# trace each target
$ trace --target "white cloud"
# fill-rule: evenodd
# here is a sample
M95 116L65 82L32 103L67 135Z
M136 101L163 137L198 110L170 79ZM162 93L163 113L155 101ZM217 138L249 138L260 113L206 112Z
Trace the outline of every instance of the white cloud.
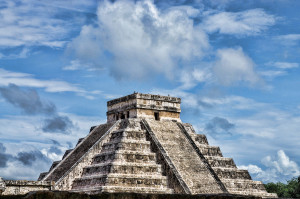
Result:
M267 70L265 71L259 71L259 73L260 75L270 79L272 79L276 77L286 75L287 73L286 71L278 70Z
M271 62L267 63L268 66L272 66L280 69L284 69L297 68L299 67L299 63L289 62Z
M92 60L94 64L100 67L108 67L112 75L119 79L140 79L151 76L154 73L160 73L170 78L173 77L174 71L178 66L178 61L184 62L192 59L196 57L199 58L204 54L204 50L209 48L208 39L206 35L198 26L194 25L192 17L199 12L190 6L176 7L162 11L158 10L152 1L139 1L135 3L128 1L117 1L113 3L105 1L98 6L98 24L93 26L83 26L80 35L71 42L68 51L74 54L81 61Z
M206 82L210 80L212 76L211 72L206 68L202 69L196 68L192 69L185 69L181 71L183 72L179 72L179 81L183 84L177 89L187 90L192 88L196 86L197 84Z
M72 71L85 69L89 71L103 70L99 68L97 68L91 64L89 63L81 63L81 61L77 59L76 60L72 60L70 61L70 65L68 65L64 67L63 66L63 70L67 70Z
M269 62L265 64L265 65L269 67L273 67L277 69L273 70L263 70L259 71L259 74L270 80L274 79L276 77L287 75L288 73L287 71L288 69L297 68L299 67L299 63L291 62Z
M258 179L262 180L265 182L279 182L277 181L285 182L293 177L298 177L300 174L300 169L296 162L292 161L285 153L283 150L279 150L276 157L272 158L271 156L267 156L262 159L262 163L266 168L267 169L262 169L256 165L251 165L251 164L247 166L243 165L239 166L240 169L248 169L248 171Z
M58 47L62 47L66 42L63 40L71 27L63 20L54 17L56 12L53 8L45 8L43 5L36 2L29 0L25 1L4 1L2 6L0 10L1 21L0 30L0 46L3 47L31 46L39 45L43 46Z
M268 14L262 9L251 9L253 10L248 10L240 12L222 12L215 14L207 16L204 20L202 26L206 31L211 33L214 32L218 32L222 34L244 35L255 35L260 33L265 30L270 26L274 25L276 20L275 16Z
M36 160L33 165L27 166L25 166L21 163L16 161L10 162L7 163L7 167L3 168L0 169L1 173L1 177L2 177L5 179L26 180L37 180L38 176L39 178L39 173L42 172L49 170L50 167L49 162L46 162L42 160Z
M78 87L78 86L69 83L64 81L50 80L42 80L34 78L34 76L30 74L24 73L14 72L10 71L0 68L0 86L7 86L10 84L14 84L20 86L39 88L43 88L48 92L74 92L81 96L88 98L93 98L92 94L98 94L96 93L90 92Z
M275 41L276 40L283 44L284 45L291 46L298 45L298 44L300 40L300 34L288 34L284 35L280 35L275 37Z
M251 58L246 55L243 51L241 47L234 49L230 48L226 49L221 49L217 51L217 60L213 68L214 74L215 74L218 81L220 83L226 86L229 86L238 82L246 82L251 84L249 85L254 85L260 83L261 83L261 79L255 71L255 65Z

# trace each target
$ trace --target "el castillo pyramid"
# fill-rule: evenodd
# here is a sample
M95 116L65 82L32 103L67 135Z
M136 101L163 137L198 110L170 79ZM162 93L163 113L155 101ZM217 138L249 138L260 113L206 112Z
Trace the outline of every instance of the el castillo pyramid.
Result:
M130 95L116 99L107 102L107 123L91 128L90 133L84 138L80 138L75 148L66 151L61 161L54 162L48 172L41 173L39 180L43 182L54 181L54 189L95 194L105 192L161 193L200 194L214 194L225 193L258 196L268 198L276 198L276 194L267 193L262 182L252 180L247 170L242 170L237 168L232 158L223 157L219 147L209 145L206 136L195 132L191 124L181 122L180 117L180 98L148 94L135 93Z

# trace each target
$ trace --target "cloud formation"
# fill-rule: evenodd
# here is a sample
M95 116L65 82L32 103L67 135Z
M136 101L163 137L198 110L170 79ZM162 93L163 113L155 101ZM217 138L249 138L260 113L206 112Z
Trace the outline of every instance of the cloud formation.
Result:
M98 19L97 24L93 25L83 26L80 35L69 44L68 48L69 52L73 53L80 61L91 62L99 67L104 67L108 64L110 73L116 78L120 79L125 78L131 78L140 79L145 77L152 73L161 73L171 78L174 69L178 67L178 62L188 61L196 57L201 57L205 49L209 48L208 38L201 28L194 24L192 17L199 13L199 10L186 6L176 9L176 7L162 11L158 10L152 1L139 1L135 2L127 1L117 1L113 3L106 1L99 4L97 15Z
M72 84L65 81L49 80L43 80L35 78L33 75L26 73L22 73L10 71L0 68L0 86L9 86L9 84L14 84L18 86L30 87L37 88L44 88L46 92L52 92L50 93L61 92L73 92L80 96L82 96L88 99L94 99L94 95L101 93L100 91L87 91L77 86Z
M9 154L5 153L6 151L6 149L4 145L2 144L4 143L0 143L0 168L3 168L7 166L7 162L13 157Z
M239 168L244 169L248 169L249 172L257 178L262 180L265 182L279 182L277 181L285 182L293 177L298 177L300 174L300 168L297 164L297 163L293 161L287 156L283 150L279 150L276 157L272 158L271 156L267 156L261 160L262 164L267 168L265 169L260 168L256 165L252 165L244 166L246 165L239 166Z
M288 46L295 46L299 44L300 38L300 34L287 34L285 35L280 35L275 37L275 41L276 40L282 44Z
M23 152L19 152L15 158L23 164L27 166L32 166L33 163L37 160L44 160L49 162L50 160L46 157L39 151L35 150L36 151Z
M74 126L71 120L66 116L61 116L57 115L53 117L48 119L45 119L43 128L41 129L45 132L56 132L65 133L69 133L69 129L73 128Z
M216 75L217 81L223 85L228 86L232 85L239 82L245 82L251 84L249 85L254 85L260 83L262 81L258 74L255 71L255 65L251 58L246 55L240 47L235 49L231 48L221 49L217 51L217 60L213 68L214 74Z
M80 0L52 1L18 0L13 1L7 0L1 1L0 14L1 18L0 33L0 48L19 48L28 50L28 47L37 46L45 46L54 48L58 48L62 47L66 44L68 35L75 29L77 25L81 24L86 16L86 12L90 10L90 6L96 4L91 2L85 1L83 4ZM9 54L4 51L7 56L12 57Z
M216 14L208 15L204 20L202 25L205 30L210 33L214 32L218 32L222 34L231 34L241 36L245 35L246 36L252 35L256 35L267 29L269 27L275 24L276 18L275 16L268 14L262 9L254 9L238 12L221 12Z
M7 87L0 87L0 92L4 99L15 106L20 108L27 114L53 114L56 112L56 108L54 104L49 102L41 101L40 97L36 91L32 89L28 90L21 90L17 85L11 84Z
M28 90L22 89L16 85L10 84L6 87L0 87L0 93L6 101L18 108L20 108L26 114L33 115L37 115L42 114L48 117L44 120L44 125L41 129L45 132L68 133L69 133L69 129L73 128L74 126L71 120L66 116L61 116L57 113L56 106L52 103L41 100L37 92L32 89Z
M298 68L299 66L299 64L298 63L290 62L271 62L267 63L268 66L272 66L280 69L285 69Z
M219 117L215 117L209 121L205 126L205 127L204 131L208 134L215 138L218 138L219 136L223 136L227 134L227 135L231 135L231 132L230 132L235 126L234 124L230 123L227 119Z

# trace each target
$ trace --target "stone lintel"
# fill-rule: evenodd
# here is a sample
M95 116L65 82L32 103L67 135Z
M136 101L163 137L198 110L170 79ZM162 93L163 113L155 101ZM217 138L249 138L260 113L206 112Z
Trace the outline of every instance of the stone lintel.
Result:
M107 110L107 115L116 113L121 111L125 111L135 109L140 109L155 110L162 111L173 112L180 113L181 111L180 109L173 107L164 106L162 107L157 107L149 105L137 104L129 104L131 105L126 105L119 108L120 109L115 109L108 111Z
M134 93L130 95L129 95L119 98L111 100L107 102L107 106L111 106L119 103L128 101L132 99L143 99L148 100L163 101L177 103L181 103L181 99L176 97L166 96L156 95L150 94Z

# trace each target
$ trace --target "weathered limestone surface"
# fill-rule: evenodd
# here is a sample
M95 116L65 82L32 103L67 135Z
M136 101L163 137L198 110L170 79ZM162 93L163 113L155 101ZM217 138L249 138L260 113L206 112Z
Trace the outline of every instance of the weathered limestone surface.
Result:
M106 192L138 193L157 194L164 193L173 194L177 193L190 195L197 194L240 194L246 196L260 196L268 198L277 198L276 194L267 193L262 183L257 181L253 181L247 170L241 170L237 168L232 158L224 158L219 147L209 145L205 135L196 134L191 124L180 122L180 98L146 94L136 93L124 97L109 101L107 115L108 123L92 128L86 138L81 138L74 149L67 150L61 161L54 162L49 171L41 174L39 179L43 181L55 181L54 189L95 194Z
M162 175L161 165L156 163L156 154L151 151L150 143L146 138L146 133L141 126L140 119L127 119L122 121L120 128L114 131L109 134L109 141L103 144L102 149L98 154L94 155L91 165L84 167L82 176L73 182L72 189L74 191L90 193L96 194L102 192L125 192L148 193L171 193L174 191L167 187L167 177Z
M82 142L75 147L75 149L70 152L60 163L55 166L55 168L51 168L48 174L44 177L43 181L56 181L60 179L82 156L102 137L113 124L114 123L107 123L97 127L92 131L90 133Z
M63 190L67 191L72 189L72 185L74 180L82 175L84 167L91 164L93 156L101 151L102 147L102 145L108 141L109 137L109 133L117 129L120 122L118 121L115 123L107 130L107 128L101 130L100 132L98 128L94 129L96 134L97 133L98 133L102 135L98 140L94 141L94 142L93 146L86 151L85 152L81 157L81 158L76 161L69 170L65 171L64 175L59 179L56 181L55 186L55 190ZM81 142L84 146L86 141L90 142L90 139L86 140Z
M107 103L107 121L109 122L127 118L145 118L154 119L156 117L162 120L171 119L180 121L180 111L181 113L180 105L181 99L175 97L155 95L138 93L135 93L130 95L109 101Z
M255 195L267 198L276 198L278 195L271 193L267 193L264 186L262 182L258 181L253 181L250 175L247 170L242 170L237 168L232 158L227 158L223 157L219 147L212 146L208 145L208 143L205 135L200 135L195 132L191 124L186 123L182 125L194 141L201 152L205 157L219 178L225 186L229 193L235 194L248 195Z
M4 188L2 194L3 195L20 195L25 194L31 191L47 191L51 190L52 186L53 186L52 182L33 181L19 180L5 180L1 182L0 182ZM4 183L4 187L3 185Z
M163 121L147 120L148 123L155 135L158 139L167 153L171 160L190 190L192 194L207 193L222 193L224 192L216 180L212 175L205 164L199 157L185 136L181 131L176 122L170 121Z

